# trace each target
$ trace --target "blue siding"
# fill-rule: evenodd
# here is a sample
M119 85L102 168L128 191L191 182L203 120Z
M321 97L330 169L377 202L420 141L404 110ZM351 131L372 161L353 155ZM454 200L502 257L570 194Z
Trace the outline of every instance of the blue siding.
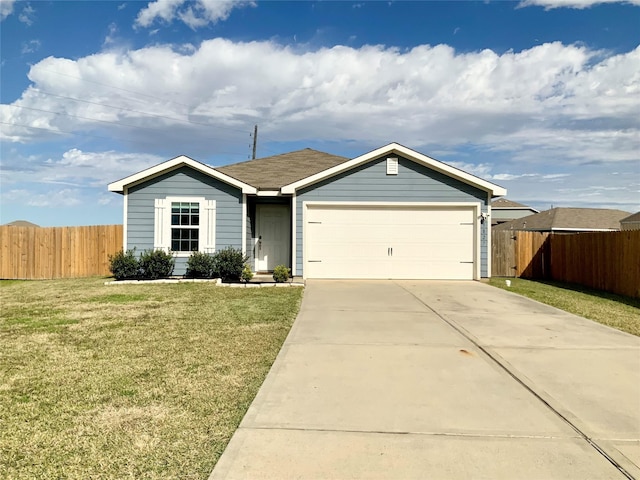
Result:
M307 201L342 201L401 202L480 202L482 211L487 213L487 192L474 187L399 156L398 175L386 175L386 154L385 156L298 191L296 199L296 263L297 275L303 275L302 254L303 250L302 221L303 209L302 202ZM487 229L490 222L485 222L481 227L481 276L487 277Z
M168 196L184 196L203 197L208 200L216 200L216 250L229 246L236 248L241 248L242 234L242 194L239 189L198 172L188 167L182 167L130 188L128 192L127 225L127 248L136 248L138 253L144 250L153 248L154 234L154 203L156 198L164 198ZM186 268L186 258L181 257L176 259L175 275L184 275Z

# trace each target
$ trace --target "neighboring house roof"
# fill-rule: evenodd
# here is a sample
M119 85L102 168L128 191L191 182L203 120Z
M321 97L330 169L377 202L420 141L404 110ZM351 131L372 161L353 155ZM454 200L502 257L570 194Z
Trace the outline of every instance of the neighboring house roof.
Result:
M620 220L620 223L640 223L640 211L639 211Z
M2 226L7 226L28 227L38 227L39 229L39 225L33 223L28 221L22 220L17 220L5 224Z
M255 187L261 190L279 190L283 186L300 180L322 171L343 163L350 159L307 148L301 150L253 160L246 161L218 168L216 170Z
M530 210L536 213L540 213L538 210L526 205L510 200L506 198L502 197L492 201L491 204L492 209L528 210Z
M629 215L629 212L614 209L570 208L559 207L496 225L493 230L518 230L541 231L612 231L620 229L620 220Z
M222 167L214 168L184 156L180 156L130 176L109 184L108 190L123 194L125 189L186 165L217 179L241 189L243 193L256 194L260 191L264 191L268 194L293 194L300 188L313 184L386 155L399 155L477 188L488 192L492 196L506 195L504 188L403 146L396 143L392 143L352 159L338 156L310 149L305 149L283 154L234 164Z
M633 214L620 220L620 225L622 230L640 230L640 211Z

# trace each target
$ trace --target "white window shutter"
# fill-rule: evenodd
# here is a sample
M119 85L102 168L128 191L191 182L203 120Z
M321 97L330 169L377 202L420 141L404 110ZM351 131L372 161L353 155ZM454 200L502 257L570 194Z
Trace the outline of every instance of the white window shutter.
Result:
M167 199L155 198L154 221L154 249L161 249L167 251L170 249L170 210L167 208L168 204Z
M206 253L214 253L216 249L216 240L215 236L216 228L216 200L204 200L204 206L201 217L201 229L200 233L202 245L200 250Z

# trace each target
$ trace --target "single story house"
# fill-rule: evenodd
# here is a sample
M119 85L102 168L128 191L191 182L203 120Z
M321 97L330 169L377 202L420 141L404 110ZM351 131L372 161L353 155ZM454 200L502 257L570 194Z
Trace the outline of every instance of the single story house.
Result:
M621 230L627 231L632 230L640 230L640 212L637 212L624 218L620 220L620 226Z
M519 230L560 233L597 232L608 231L620 231L620 220L628 216L630 212L614 209L582 208L574 208L558 207L494 226L494 230Z
M175 274L184 274L190 251L212 252L228 246L243 250L255 272L268 272L281 263L290 267L293 275L305 278L418 279L477 279L490 276L490 215L492 198L505 195L506 189L396 143L392 143L352 159L308 149L214 168L182 155L109 184L108 190L124 195L124 249L168 249L177 256Z
M526 205L502 197L492 201L491 208L491 222L493 226L540 212L539 211Z

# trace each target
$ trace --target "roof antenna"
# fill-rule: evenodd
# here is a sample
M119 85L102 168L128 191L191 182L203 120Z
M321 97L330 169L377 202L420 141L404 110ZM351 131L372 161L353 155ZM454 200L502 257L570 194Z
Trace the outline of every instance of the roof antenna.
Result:
M255 160L256 158L257 138L258 126L257 123L254 127L253 140L253 144L252 159Z

